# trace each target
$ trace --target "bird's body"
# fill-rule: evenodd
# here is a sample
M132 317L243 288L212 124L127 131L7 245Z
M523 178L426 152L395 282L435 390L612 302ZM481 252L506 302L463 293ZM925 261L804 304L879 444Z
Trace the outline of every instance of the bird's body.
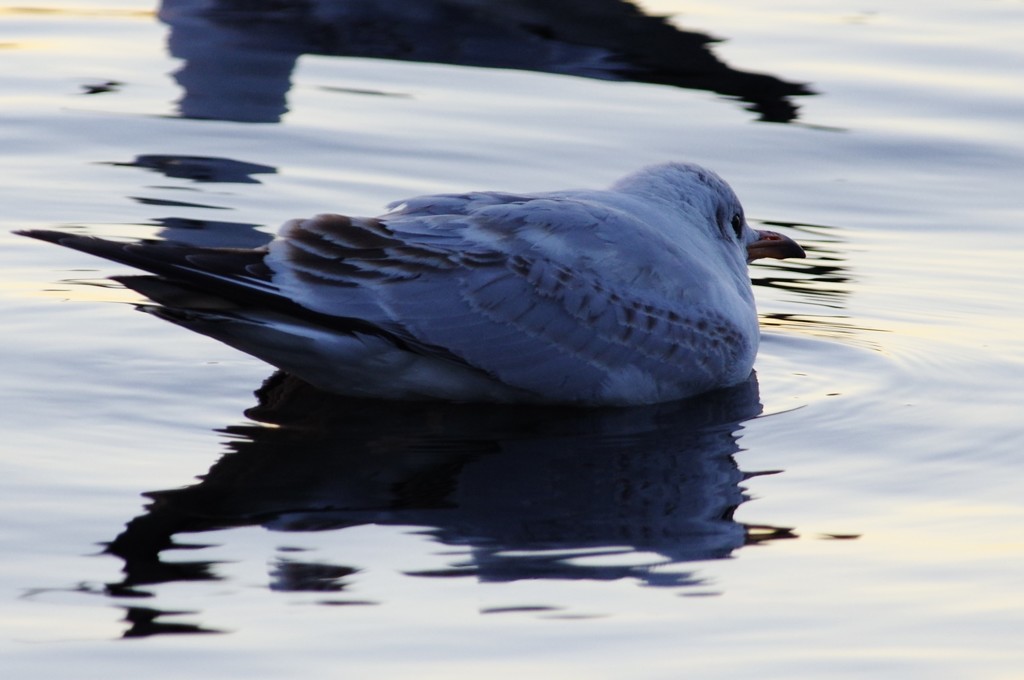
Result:
M417 197L391 206L391 211L375 219L327 215L287 222L275 240L256 250L198 248L170 243L125 244L55 232L25 233L147 270L158 276L120 279L159 303L149 311L254 355L331 392L373 398L618 405L662 402L734 384L748 378L757 351L759 330L746 262L756 257L803 256L799 246L783 236L751 230L732 191L717 175L692 164L674 163L643 169L604 191L567 191L526 195L491 192Z

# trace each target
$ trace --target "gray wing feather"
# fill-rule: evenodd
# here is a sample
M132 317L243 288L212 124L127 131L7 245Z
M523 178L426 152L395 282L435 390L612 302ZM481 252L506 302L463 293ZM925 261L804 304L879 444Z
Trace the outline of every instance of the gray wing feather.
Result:
M721 341L719 354L687 351L703 336L718 334L723 341L742 335L732 324L709 309L688 310L685 315L651 293L635 290L595 269L609 258L649 257L650 244L639 243L636 252L613 251L601 229L637 230L634 224L617 224L628 218L584 202L573 205L551 199L532 200L529 210L518 210L527 200L511 194L477 194L412 199L380 219L325 216L289 223L271 247L268 262L282 291L304 306L323 313L362 318L445 350L508 384L543 394L578 394L589 385L595 388L609 372L628 368L659 375L674 367L692 384L706 375L709 381L737 357L734 343ZM586 228L572 230L573 243L567 243L553 221L545 221L543 200L557 204L559 224L564 224L568 216ZM564 261L569 250L574 261L571 269Z

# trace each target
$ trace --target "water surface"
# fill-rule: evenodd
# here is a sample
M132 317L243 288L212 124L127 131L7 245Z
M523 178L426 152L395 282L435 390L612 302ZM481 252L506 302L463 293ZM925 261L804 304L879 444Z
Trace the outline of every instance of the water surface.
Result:
M4 320L0 524L6 552L0 575L0 644L10 677L308 677L522 677L1014 678L1024 664L1018 641L1024 624L1021 386L1023 376L1020 169L1023 165L1020 2L896 2L875 11L798 1L781 7L677 1L517 3L469 11L460 3L326 3L282 4L255 14L215 1L25 3L1 9L0 303ZM327 211L374 215L390 200L426 192L494 189L521 191L604 185L646 163L670 159L706 163L734 185L754 225L784 230L806 246L809 259L751 267L764 333L752 381L708 398L642 409L579 411L365 404L320 395L225 347L134 311L139 298L106 278L129 270L9 234L15 228L61 228L88 233L244 246L260 244L284 219Z

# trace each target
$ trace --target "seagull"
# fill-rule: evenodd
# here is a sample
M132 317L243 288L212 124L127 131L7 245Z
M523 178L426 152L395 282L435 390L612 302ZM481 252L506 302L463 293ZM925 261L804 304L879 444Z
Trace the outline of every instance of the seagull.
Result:
M270 243L255 249L203 247L168 241L119 242L49 230L28 230L20 233L141 269L151 275L114 278L157 303L141 309L255 356L322 389L347 396L378 399L614 406L649 404L681 399L744 382L752 371L759 340L758 320L747 264L756 258L804 258L802 247L782 234L750 228L734 191L718 175L695 164L674 162L646 167L601 190L572 190L538 193L477 192L420 196L388 205L388 212L374 218L329 214L287 221Z

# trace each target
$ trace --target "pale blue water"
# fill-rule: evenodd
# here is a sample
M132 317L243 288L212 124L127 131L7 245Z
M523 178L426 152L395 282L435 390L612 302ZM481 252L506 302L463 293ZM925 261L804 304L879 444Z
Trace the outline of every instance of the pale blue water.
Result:
M210 2L21 3L0 7L0 313L3 319L0 464L0 652L5 677L201 677L1016 678L1024 674L1024 521L1022 445L1024 178L1022 2L893 2L875 9L800 1L784 4L651 1L645 10L673 18L665 25L617 3L426 3L315 3L256 17ZM538 190L603 185L646 163L676 158L706 163L734 185L753 223L787 231L807 247L809 259L752 266L764 334L755 382L699 403L602 412L399 408L345 402L278 384L253 397L272 370L258 361L133 310L137 297L105 279L126 269L9 234L13 228L65 228L106 235L253 245L288 218L328 211L375 215L388 201L420 193L474 189Z

